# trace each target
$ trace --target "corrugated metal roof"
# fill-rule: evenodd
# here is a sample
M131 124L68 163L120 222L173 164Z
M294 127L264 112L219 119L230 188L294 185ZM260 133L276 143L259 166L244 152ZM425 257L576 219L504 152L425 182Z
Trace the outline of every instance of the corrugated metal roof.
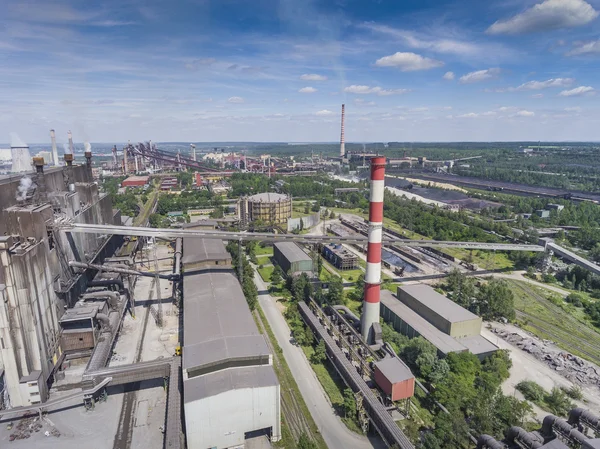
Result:
M381 303L384 305L397 316L411 327L424 338L432 343L441 353L446 354L453 352L461 352L466 350L466 347L459 343L452 337L442 332L419 315L403 303L388 290L381 290Z
M426 307L443 317L448 321L452 323L479 319L478 316L463 308L449 299L445 296L438 293L431 286L424 284L416 284L412 285L407 285L398 287L398 291L402 290L417 300Z
M304 252L300 246L293 242L278 242L273 244L283 255L290 263L301 261L313 261L308 254Z
M481 335L476 335L462 338L458 338L457 341L463 345L472 353L476 355L481 354L485 354L494 351L498 350L498 346L497 346Z
M183 281L184 289L183 293L184 307L184 352L186 356L184 364L187 367L202 365L208 359L215 360L219 357L226 358L226 354L222 353L223 347L228 346L226 343L214 346L204 345L207 350L211 349L215 352L208 354L203 354L189 349L196 345L201 345L211 341L241 337L257 336L265 340L259 333L252 317L240 285L232 270L225 272L206 272L185 276ZM255 347L257 355L261 355L265 347ZM244 351L252 350L250 346L245 347Z
M182 264L202 262L209 260L226 260L231 258L230 254L228 253L222 240L217 239L195 238L183 238L183 253Z
M390 382L394 384L410 379L414 378L414 376L408 367L399 359L395 357L389 357L375 363L374 365Z
M186 380L184 386L184 402L187 403L217 395L226 391L250 388L270 387L279 385L278 381L272 366L260 366L258 367L251 367L225 370L196 377Z
M245 336L229 337L224 337L204 342L193 344L185 344L183 351L183 369L195 368L207 365L225 359L239 359L249 357L255 357L261 355L267 356L271 354L263 335L252 336L246 335Z
M289 199L288 195L271 192L265 192L257 194L248 197L248 201L253 202L278 202L283 201Z

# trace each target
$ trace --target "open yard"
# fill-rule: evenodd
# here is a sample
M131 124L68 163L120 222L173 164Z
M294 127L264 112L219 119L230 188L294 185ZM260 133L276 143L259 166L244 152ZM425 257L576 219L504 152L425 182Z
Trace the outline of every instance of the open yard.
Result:
M266 282L270 282L270 278L275 268L271 265L267 266L263 266L262 268L258 267L258 271L262 279Z
M521 281L509 280L515 297L515 307L517 311L517 315L522 327L543 339L553 340L558 346L567 351L598 364L600 360L600 333L591 323L584 318L582 311L574 306L563 301L562 297L544 288L533 286Z

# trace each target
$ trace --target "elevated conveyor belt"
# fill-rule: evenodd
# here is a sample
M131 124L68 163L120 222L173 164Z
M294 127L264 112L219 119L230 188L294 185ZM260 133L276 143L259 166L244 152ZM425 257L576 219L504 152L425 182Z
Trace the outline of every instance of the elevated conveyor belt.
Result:
M327 350L327 354L337 370L351 389L355 392L360 392L364 399L364 407L373 425L388 447L396 446L400 449L414 449L414 447L395 422L385 408L379 401L351 363L340 349L324 327L320 323L318 319L305 302L299 302L298 307L301 315L306 323L316 335L324 341Z

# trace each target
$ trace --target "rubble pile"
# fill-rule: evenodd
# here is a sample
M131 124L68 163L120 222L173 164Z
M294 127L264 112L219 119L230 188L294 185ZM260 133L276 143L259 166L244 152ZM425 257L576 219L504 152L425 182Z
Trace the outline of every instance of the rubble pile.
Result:
M30 414L22 418L17 424L14 430L9 437L9 441L28 439L33 432L38 432L42 429L42 425L37 414Z
M551 341L547 340L542 340L532 337L526 337L518 333L496 328L490 330L504 340L530 354L542 361L566 378L572 382L582 385L593 385L600 386L600 368L597 366L570 353L556 349Z

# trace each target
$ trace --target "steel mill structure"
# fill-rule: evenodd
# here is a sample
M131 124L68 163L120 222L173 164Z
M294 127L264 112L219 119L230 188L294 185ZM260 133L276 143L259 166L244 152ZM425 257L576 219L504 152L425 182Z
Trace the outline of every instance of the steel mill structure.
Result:
M367 255L367 263L365 277L363 312L361 323L361 332L363 339L367 342L372 341L372 327L374 323L379 323L380 309L381 258L382 254L383 203L385 187L384 183L386 159L378 156L371 159L371 180L369 214L369 221Z
M344 131L345 123L345 104L342 104L341 115L341 127L340 148L340 158L344 159L346 155L345 146L345 129Z

